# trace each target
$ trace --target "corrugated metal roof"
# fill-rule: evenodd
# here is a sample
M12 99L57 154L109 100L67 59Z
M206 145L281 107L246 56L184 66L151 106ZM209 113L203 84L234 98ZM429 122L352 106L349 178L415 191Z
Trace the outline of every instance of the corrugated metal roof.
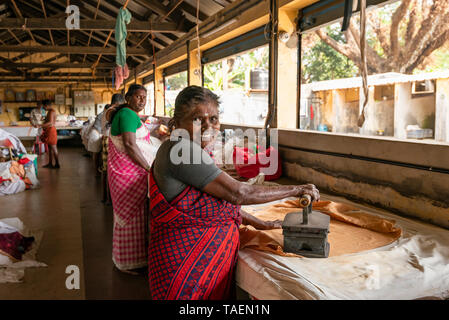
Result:
M448 71L444 71L411 75L396 73L387 73L368 76L368 86L374 86L389 85L399 83L403 83L436 79L440 79L449 78L449 69ZM350 78L322 81L302 85L308 89L314 91L323 91L340 89L359 88L363 86L362 79L361 77L353 77L355 78Z

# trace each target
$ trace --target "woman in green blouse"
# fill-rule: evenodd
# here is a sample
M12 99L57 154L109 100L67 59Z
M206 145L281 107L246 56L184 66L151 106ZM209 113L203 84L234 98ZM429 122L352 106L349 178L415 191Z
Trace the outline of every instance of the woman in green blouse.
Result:
M158 145L155 138L150 139L150 133L140 118L139 113L144 109L146 102L146 89L140 85L131 85L125 97L126 103L108 112L106 118L112 123L109 143L108 164L108 181L112 200L114 215L113 244L113 262L119 270L126 271L146 267L147 263L147 249L146 245L147 231L147 197L148 191L147 174L155 157L155 149Z

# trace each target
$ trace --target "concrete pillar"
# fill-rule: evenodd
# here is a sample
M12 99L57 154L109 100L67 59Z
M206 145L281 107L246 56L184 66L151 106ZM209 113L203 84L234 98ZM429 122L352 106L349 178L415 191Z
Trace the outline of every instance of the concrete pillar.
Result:
M341 133L358 133L359 129L357 125L357 121L359 114L359 101L356 90L353 88L348 89L339 89L333 90L333 119L332 123L333 125L332 132Z
M189 58L190 58L189 65L189 76L188 83L189 85L193 85L202 86L202 74L201 57L199 57L198 53L198 49L194 48L191 48Z
M165 88L163 73L163 69L160 68L155 70L154 82L155 86L155 115L160 116L164 116L165 104Z
M278 47L278 96L277 125L278 128L297 129L297 120L299 116L297 112L297 89L298 74L297 70L298 59L297 54L298 38L295 32L296 28L295 21L297 10L286 10L280 9L279 14L279 32L283 31L290 35L290 39L286 42L279 40Z
M365 109L365 122L362 128L360 128L360 134L365 135L378 135L378 130L383 130L384 136L393 136L394 132L394 100L389 97L380 95L383 92L378 92L379 97L375 97L376 90L382 91L382 88L373 86L369 88L369 97L368 104ZM360 115L363 105L363 99L364 95L363 90L361 87L360 100ZM387 88L383 90L387 93ZM394 87L392 89L394 92Z
M435 133L435 140L443 142L449 142L449 79L438 79L436 82L436 96Z
M395 85L394 114L394 137L401 139L406 139L407 136L406 129L407 124L406 119L410 105L411 83L399 83Z

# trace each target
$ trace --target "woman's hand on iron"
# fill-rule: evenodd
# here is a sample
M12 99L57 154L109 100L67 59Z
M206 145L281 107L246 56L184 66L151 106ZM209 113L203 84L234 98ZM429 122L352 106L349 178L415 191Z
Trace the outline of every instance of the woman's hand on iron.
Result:
M297 189L298 189L298 195L296 195L300 198L304 196L305 195L310 195L312 199L312 202L321 200L320 199L320 195L319 191L314 184L306 184L304 185L299 185Z

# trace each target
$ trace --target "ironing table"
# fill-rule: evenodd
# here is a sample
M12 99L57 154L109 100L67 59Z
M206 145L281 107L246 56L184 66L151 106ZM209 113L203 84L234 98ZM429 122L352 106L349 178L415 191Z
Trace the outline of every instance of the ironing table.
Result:
M345 203L355 206L368 213L395 220L397 225L402 229L402 236L392 244L372 250L322 259L312 258L285 257L268 252L245 248L240 250L236 273L236 284L253 298L261 300L324 299L396 299L449 298L449 230L441 228L422 222L392 214L386 211L360 205L339 197L322 195L321 199Z

